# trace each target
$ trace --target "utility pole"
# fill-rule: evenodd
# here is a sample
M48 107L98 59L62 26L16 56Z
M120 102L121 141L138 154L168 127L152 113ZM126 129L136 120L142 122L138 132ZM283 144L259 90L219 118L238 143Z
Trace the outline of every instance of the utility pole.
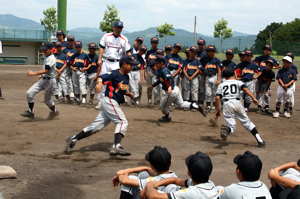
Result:
M194 30L194 46L196 46L196 38L197 40L196 35L196 17L195 15L195 19Z

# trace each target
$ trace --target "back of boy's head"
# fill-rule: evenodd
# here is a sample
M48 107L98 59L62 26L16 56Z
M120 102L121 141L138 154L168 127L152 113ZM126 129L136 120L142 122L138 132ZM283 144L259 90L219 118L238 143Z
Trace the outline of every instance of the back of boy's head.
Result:
M227 68L222 72L222 76L225 78L228 78L234 76L235 74L234 73L234 69L232 68Z
M210 174L211 175L213 167L210 157L203 153L199 151L196 154L192 155L189 156L186 160L186 164L191 175L192 180L199 183L203 183L208 182L209 178Z
M239 169L241 171L244 181L255 181L259 180L261 174L262 164L262 163L258 156L249 151L247 151L242 155L238 155L235 157L233 162L236 164L237 164L237 169Z
M171 155L167 149L163 147L159 146L155 146L151 151L146 154L145 159L159 172L161 172L168 171L171 164Z

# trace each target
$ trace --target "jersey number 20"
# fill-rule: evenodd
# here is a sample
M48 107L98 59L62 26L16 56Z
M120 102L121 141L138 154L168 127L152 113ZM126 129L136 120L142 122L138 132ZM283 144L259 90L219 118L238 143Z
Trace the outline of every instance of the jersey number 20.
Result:
M226 84L223 88L224 92L223 94L224 96L229 94L236 94L237 92L237 88L236 84L232 84L231 86L230 84L230 93L228 92L229 86L227 85Z

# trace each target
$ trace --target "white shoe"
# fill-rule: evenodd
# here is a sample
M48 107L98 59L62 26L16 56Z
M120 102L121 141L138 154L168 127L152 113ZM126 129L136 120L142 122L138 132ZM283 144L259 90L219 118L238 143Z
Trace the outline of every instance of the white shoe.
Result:
M211 110L215 110L215 106L212 106Z
M100 104L98 103L95 107L96 110L100 110Z
M248 109L246 107L245 110L246 114L248 111Z
M207 106L206 109L209 110L212 108L209 106Z
M273 113L273 118L278 118L279 116L279 111L278 113L277 111Z
M284 115L286 118L290 118L291 116L289 112L285 111L284 114Z
M74 93L70 93L70 97L73 98L74 98Z

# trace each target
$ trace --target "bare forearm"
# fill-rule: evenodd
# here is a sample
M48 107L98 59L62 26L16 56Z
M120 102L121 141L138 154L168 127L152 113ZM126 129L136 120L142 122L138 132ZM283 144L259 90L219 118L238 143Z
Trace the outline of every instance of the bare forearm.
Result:
M46 69L45 69L37 72L33 72L33 76L45 74L49 71Z
M103 59L102 58L104 52L104 48L100 48L99 51L99 56L98 61Z
M215 101L215 106L216 110L219 110L220 96L216 96Z

